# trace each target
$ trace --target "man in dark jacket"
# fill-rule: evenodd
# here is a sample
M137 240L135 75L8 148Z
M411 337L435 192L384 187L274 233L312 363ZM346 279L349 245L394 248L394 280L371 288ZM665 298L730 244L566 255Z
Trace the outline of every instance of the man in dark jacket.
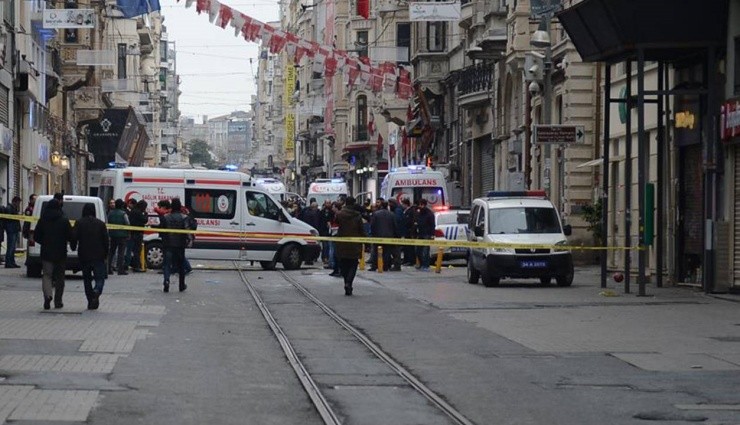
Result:
M407 239L414 239L416 234L415 225L415 209L411 204L409 198L403 198L401 201L401 208L403 208L403 224L401 228L401 237ZM416 262L416 253L415 246L411 245L403 245L403 265L411 266L415 266Z
M15 262L15 252L21 228L20 221L16 220L9 219L3 220L6 234L6 245L5 268L17 268L21 267ZM6 214L18 216L21 204L21 198L16 195L6 209Z
M341 237L364 237L365 233L362 220L361 215L355 208L355 199L351 197L347 197L344 207L336 215L336 221L338 225L336 248L336 254L339 261L340 271L341 275L344 279L344 283L345 295L350 296L353 291L353 282L357 269L360 256L363 255L361 243L341 242Z
M165 251L166 260L165 265L169 264L174 265L179 275L179 288L180 292L185 291L187 287L185 283L185 250L191 239L191 235L185 233L173 232L162 232L161 235ZM182 205L180 199L176 198L171 201L171 212L163 216L159 227L164 229L197 230L197 222L187 215L182 213ZM164 267L164 277L163 288L164 292L169 292L170 267Z
M70 222L61 209L61 204L55 199L48 201L34 230L33 237L35 242L41 245L40 256L42 263L42 288L44 296L44 309L49 310L53 295L55 308L63 308L62 299L65 285L64 276L66 265L68 243L71 239L72 233Z
M398 235L394 214L388 208L388 203L381 199L379 206L373 214L371 218L371 233L373 238L382 238L395 239ZM374 244L372 249L376 250L380 247L382 248L383 270L387 271L391 268L392 247L397 245L378 244ZM374 264L370 271L375 270L379 264ZM375 251L375 257L377 260L377 251Z
M324 203L320 212L320 221L318 229L319 236L326 237L330 236L330 224L334 219L334 214L332 210L332 202L327 199ZM329 268L331 262L329 254L330 254L330 241L322 241L322 260L325 268Z
M434 214L427 206L427 200L422 198L419 202L419 207L416 216L417 239L433 239L435 228L435 221ZM429 271L430 259L429 255L430 248L427 244L426 246L417 246L416 248L418 257L420 261L420 271Z
M35 203L37 196L36 194L30 194L28 204L24 211L24 215L29 216L29 217L33 215L33 211L35 206ZM30 227L31 221L24 221L22 228L22 236L26 239L28 239L30 234Z
M129 244L131 251L130 266L134 272L143 272L143 266L141 263L141 252L143 241L143 231L131 231L130 234ZM131 226L144 228L148 222L148 216L146 212L147 202L143 200L138 200L128 214L129 221Z
M88 303L88 309L97 309L99 305L99 298L103 291L106 274L106 258L109 251L109 241L108 230L105 223L96 217L95 204L88 203L83 206L82 217L76 221L73 228L71 246L73 250L77 249L82 272L84 288ZM96 287L91 286L94 278Z
M108 257L108 274L113 274L113 259L116 258L116 269L119 275L125 275L129 274L125 270L125 252L127 240L129 239L129 231L124 229L109 229L110 245L110 249ZM125 202L121 199L116 199L114 209L108 213L107 220L108 224L113 225L130 225L127 214L125 210Z

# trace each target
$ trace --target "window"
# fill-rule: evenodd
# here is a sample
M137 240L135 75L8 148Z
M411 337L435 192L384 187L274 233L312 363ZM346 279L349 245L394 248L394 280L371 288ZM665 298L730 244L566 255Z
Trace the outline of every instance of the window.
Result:
M431 52L436 51L445 51L446 33L446 22L427 22L427 50Z
M561 229L557 214L554 208L540 207L517 207L513 208L497 208L489 210L489 234L533 234L560 233Z
M167 62L168 60L168 43L166 42L160 42L160 62Z
M357 96L357 120L356 127L357 129L356 140L368 140L367 109L367 97L363 95Z
M409 52L411 45L411 27L410 23L397 23L396 40L396 47L406 47L406 52L405 59L400 63L408 63L408 58Z
M358 57L368 57L368 53L369 35L368 31L358 31L356 35L356 41L355 43L358 50Z
M236 192L232 190L217 190L204 188L202 189L185 189L185 206L189 209L192 216L197 219L221 219L226 220L234 218L236 205Z
M127 79L127 74L126 72L127 68L127 45L124 43L119 43L117 51L117 61L118 79Z
M264 193L248 191L246 192L247 208L249 215L256 217L260 217L276 221L280 221L283 216L281 209L272 199L271 197Z
M734 42L734 53L735 57L734 62L734 95L740 95L740 37L735 37Z
M162 90L166 90L167 88L167 69L165 68L160 68L160 72L159 76L160 84Z

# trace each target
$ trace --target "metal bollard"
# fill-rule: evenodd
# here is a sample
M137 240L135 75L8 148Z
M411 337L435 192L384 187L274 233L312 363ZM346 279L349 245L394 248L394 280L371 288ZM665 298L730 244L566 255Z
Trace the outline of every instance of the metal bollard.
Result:
M384 264L383 259L383 248L380 244L377 247L377 272L379 273L383 273Z
M142 244L142 247L140 253L140 264L141 270L145 271L147 270L146 259L146 248L145 244Z
M444 248L440 246L438 248L435 266L435 273L441 273L441 270L443 258Z
M365 258L364 243L361 247L361 255L359 261L358 269L362 271L364 271L365 267Z

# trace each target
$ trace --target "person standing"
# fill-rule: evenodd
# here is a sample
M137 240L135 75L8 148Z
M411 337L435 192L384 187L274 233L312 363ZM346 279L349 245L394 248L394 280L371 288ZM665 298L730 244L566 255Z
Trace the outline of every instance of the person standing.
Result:
M416 217L417 239L434 239L435 221L433 212L427 207L427 200L422 198L419 202L419 208ZM428 271L430 263L430 245L416 246L416 252L420 262L420 271Z
M395 198L388 199L388 207L393 216L395 226L396 236L399 239L403 237L403 210L400 206ZM393 271L401 271L402 260L401 255L401 245L389 245L389 249L391 253L392 266L390 270Z
M406 239L413 239L416 237L415 220L415 210L412 206L409 198L403 198L401 202L403 210L403 219L402 232L401 236ZM403 245L403 265L410 266L416 266L416 257L415 246L411 245Z
M116 258L116 269L119 275L125 275L129 274L125 270L125 250L127 241L129 238L129 231L124 229L109 229L110 245L110 249L108 257L108 274L113 274L113 259ZM129 225L128 217L125 210L125 202L121 199L116 199L114 209L108 213L107 220L108 224L113 225Z
M185 282L186 271L185 266L185 250L191 239L191 235L183 233L167 232L162 232L161 235L165 251L166 260L165 260L163 288L164 292L169 292L170 278L170 268L166 265L173 265L179 276L179 292L186 291L187 286ZM182 205L179 198L174 198L171 202L171 212L163 216L159 227L164 229L193 230L197 230L197 222L187 215L182 213Z
M333 220L334 214L332 210L332 202L327 199L324 203L320 212L320 220L318 229L319 236L326 237L330 236L330 224ZM330 268L329 266L331 261L329 256L330 250L330 241L321 241L322 251L321 255L323 264L325 269Z
M82 217L76 221L72 231L71 248L77 250L82 272L84 288L88 303L88 309L93 310L99 308L99 298L103 291L106 275L106 260L109 249L109 236L106 224L96 217L95 204L88 203L83 206ZM94 278L95 286L91 285Z
M371 232L373 238L382 238L395 239L397 236L397 232L394 214L388 208L388 203L381 199L379 205L371 218ZM389 271L391 267L392 247L396 246L380 243L374 245L376 262L370 270L371 271L375 270L378 266L377 260L378 256L377 250L380 246L382 249L383 271Z
M124 259L124 270L127 271L135 264L132 260L133 244L133 231L129 231L129 237L126 242L126 245ZM137 201L135 198L129 198L126 202L126 206L125 211L130 225L133 225L132 216L136 207Z
M55 308L63 308L63 296L65 285L64 276L66 268L67 250L68 243L71 239L72 231L70 222L63 212L59 200L53 199L48 201L34 230L33 238L35 242L41 245L40 256L42 263L42 289L44 297L44 309L49 310L53 296Z
M340 272L344 280L345 295L351 296L353 292L353 283L357 270L359 258L363 255L362 248L362 244L350 242L341 242L341 237L364 237L365 235L361 214L355 208L355 198L347 197L344 207L337 213L336 218L338 226L336 248L336 253L339 260Z
M33 215L33 213L37 196L36 194L31 194L29 197L28 204L24 211L24 215L29 217ZM24 221L22 228L22 234L23 238L28 239L30 234L30 227L31 221Z
M15 261L15 252L21 228L20 220L7 219L3 220L6 234L6 245L5 268L21 268ZM18 216L21 204L21 198L16 195L6 209L6 214Z
M130 264L133 272L143 272L144 264L141 264L141 253L143 241L143 231L131 231L129 242L131 249L131 257ZM148 204L143 199L138 201L129 213L129 221L131 226L144 228L148 222L148 216L146 212Z

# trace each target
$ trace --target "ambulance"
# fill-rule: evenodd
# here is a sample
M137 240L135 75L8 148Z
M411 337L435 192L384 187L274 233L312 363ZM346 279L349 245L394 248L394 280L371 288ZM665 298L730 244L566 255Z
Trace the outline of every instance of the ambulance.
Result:
M254 180L255 184L274 196L279 202L285 200L286 192L286 188L282 181L274 178L258 178Z
M313 198L318 204L320 206L327 200L334 202L341 198L349 196L348 184L343 179L337 178L333 179L317 179L309 185L309 187L306 199L309 203Z
M198 223L198 233L192 246L185 254L191 259L257 261L264 269L272 270L279 261L286 270L298 269L303 262L313 261L320 255L320 243L303 239L305 237L319 235L315 228L292 217L279 203L246 174L232 171L127 167L104 170L101 177L98 195L106 205L113 199L129 199L144 200L148 203L149 225L157 225L159 220L154 208L159 201L179 198ZM158 232L148 231L144 237L147 267L160 268L163 262L163 247Z
M402 199L408 198L413 204L421 199L426 199L428 207L434 211L444 211L449 209L449 202L446 196L446 190L447 184L443 173L421 165L409 165L411 166L393 169L386 175L381 184L380 196L386 200L394 198L400 203Z

